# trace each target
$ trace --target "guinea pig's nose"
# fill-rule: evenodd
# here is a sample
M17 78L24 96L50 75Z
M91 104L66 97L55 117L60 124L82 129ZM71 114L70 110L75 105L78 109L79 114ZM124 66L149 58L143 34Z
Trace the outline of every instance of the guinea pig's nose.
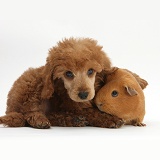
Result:
M78 95L80 98L81 100L82 98L82 100L87 98L89 93L87 92L79 92Z

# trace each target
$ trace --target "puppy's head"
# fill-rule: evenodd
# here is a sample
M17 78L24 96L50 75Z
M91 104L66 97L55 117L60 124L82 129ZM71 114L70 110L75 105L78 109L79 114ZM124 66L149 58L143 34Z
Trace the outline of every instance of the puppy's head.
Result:
M76 39L70 38L72 39L66 39L63 41L58 43L58 45L50 50L46 65L47 69L48 67L49 75L54 75L49 78L50 79L61 79L63 80L65 89L66 89L69 96L73 101L80 102L88 101L92 99L93 99L94 95L95 95L95 91L94 87L96 74L97 72L101 72L103 70L108 70L110 67L110 60L102 50L102 47L97 45L97 42L91 39L85 38L87 39Z

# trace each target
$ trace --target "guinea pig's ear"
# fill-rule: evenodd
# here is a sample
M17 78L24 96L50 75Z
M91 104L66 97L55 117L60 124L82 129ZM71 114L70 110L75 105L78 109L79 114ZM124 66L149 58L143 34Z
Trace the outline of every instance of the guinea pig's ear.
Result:
M138 93L135 89L128 86L125 86L125 88L127 92L130 96L134 96L139 94Z
M106 74L109 75L113 74L115 72L120 68L117 67L113 67L107 70L105 70Z
M135 73L134 73L127 69L125 69L126 71L130 73L134 76L141 87L143 89L145 89L147 87L148 83L148 82Z

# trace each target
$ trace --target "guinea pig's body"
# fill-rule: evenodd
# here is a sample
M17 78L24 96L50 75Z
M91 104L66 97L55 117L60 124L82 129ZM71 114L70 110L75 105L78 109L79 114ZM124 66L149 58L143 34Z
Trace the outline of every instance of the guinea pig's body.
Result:
M107 76L107 82L98 92L95 98L95 102L98 108L102 111L110 114L115 115L121 118L125 121L125 124L129 124L137 126L144 126L146 125L142 123L145 113L145 99L143 91L141 87L133 75L126 70L117 68Z

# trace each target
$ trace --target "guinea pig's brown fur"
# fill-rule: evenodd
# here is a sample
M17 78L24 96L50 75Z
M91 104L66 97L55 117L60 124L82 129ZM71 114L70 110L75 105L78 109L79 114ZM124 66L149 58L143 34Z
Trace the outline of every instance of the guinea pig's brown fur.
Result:
M112 71L107 77L106 83L98 92L95 98L95 102L98 108L102 111L110 114L115 115L121 118L125 121L125 124L129 124L137 126L146 126L142 122L144 118L145 112L145 99L143 91L141 87L133 75L126 70L117 68L113 68Z

